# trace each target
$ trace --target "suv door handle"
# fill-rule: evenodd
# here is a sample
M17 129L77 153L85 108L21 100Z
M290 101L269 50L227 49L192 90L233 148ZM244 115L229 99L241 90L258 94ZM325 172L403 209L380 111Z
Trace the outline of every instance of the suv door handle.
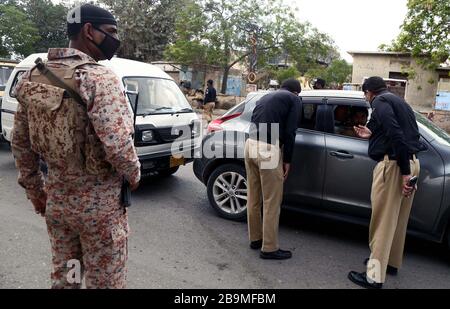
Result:
M333 151L329 153L331 156L343 159L353 159L354 157L355 156L345 151Z

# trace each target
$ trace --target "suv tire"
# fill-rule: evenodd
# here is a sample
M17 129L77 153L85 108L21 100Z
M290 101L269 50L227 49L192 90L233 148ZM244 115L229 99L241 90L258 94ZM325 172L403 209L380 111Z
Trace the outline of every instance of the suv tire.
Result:
M213 209L222 217L226 219L238 221L245 221L247 214L247 185L245 168L241 165L232 163L228 164L222 165L215 169L208 180L207 189L208 198Z

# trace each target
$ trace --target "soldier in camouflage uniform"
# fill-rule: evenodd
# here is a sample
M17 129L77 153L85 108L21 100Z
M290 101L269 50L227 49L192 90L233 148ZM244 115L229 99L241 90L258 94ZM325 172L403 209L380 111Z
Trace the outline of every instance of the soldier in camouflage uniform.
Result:
M140 178L140 165L132 139L133 127L132 113L127 102L120 80L111 70L98 64L99 60L111 59L119 45L115 18L108 12L92 5L84 5L73 10L68 16L68 30L71 41L68 49L49 49L46 67L81 97L81 104L64 89L55 85L47 76L35 68L24 74L16 89L19 104L13 133L12 148L19 171L19 184L23 186L37 213L45 216L53 254L52 288L80 288L82 283L71 280L72 260L78 260L81 266L81 278L85 278L86 288L124 288L126 281L127 241L129 230L127 213L120 200L123 179L128 180L133 190L138 187ZM45 182L39 167L40 157L48 164L48 178Z

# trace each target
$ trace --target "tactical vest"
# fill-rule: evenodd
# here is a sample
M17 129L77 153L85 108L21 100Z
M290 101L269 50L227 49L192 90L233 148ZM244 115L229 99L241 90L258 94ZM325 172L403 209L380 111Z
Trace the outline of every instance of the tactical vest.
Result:
M35 66L31 71L30 78L23 85L17 94L18 99L26 106L28 119L30 140L32 150L40 155L50 168L56 168L70 174L82 172L91 175L104 175L113 171L112 166L107 162L104 148L88 118L87 107L84 102L79 102L68 93L65 89L55 86L46 75L42 74ZM77 69L86 64L99 65L98 63L90 61L81 61L75 65L56 68L48 67L54 75L64 82L70 89L76 92L76 84L75 73Z

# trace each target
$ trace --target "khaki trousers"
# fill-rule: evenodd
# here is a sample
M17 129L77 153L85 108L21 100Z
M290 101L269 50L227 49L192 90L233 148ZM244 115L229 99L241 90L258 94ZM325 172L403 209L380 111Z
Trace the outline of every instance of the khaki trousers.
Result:
M279 147L250 139L246 141L245 154L245 161L247 174L248 194L248 201L247 205L249 237L251 241L263 240L262 252L273 252L279 249L278 235L280 211L283 195L284 174L282 162L282 154ZM261 211L262 206L263 215Z
M386 155L385 159L377 165L374 171L371 199L372 203L372 215L369 234L369 238L371 254L367 269L368 278L379 283L384 283L386 278L387 265L397 268L402 266L406 234L410 214L414 198L414 194L409 198L404 197L402 193L403 180L400 169L396 161L390 161ZM412 176L419 176L420 172L420 162L414 156L414 160L410 161Z
M215 103L213 102L208 103L204 104L203 109L203 117L208 123L212 121L213 119L213 111L215 107Z

